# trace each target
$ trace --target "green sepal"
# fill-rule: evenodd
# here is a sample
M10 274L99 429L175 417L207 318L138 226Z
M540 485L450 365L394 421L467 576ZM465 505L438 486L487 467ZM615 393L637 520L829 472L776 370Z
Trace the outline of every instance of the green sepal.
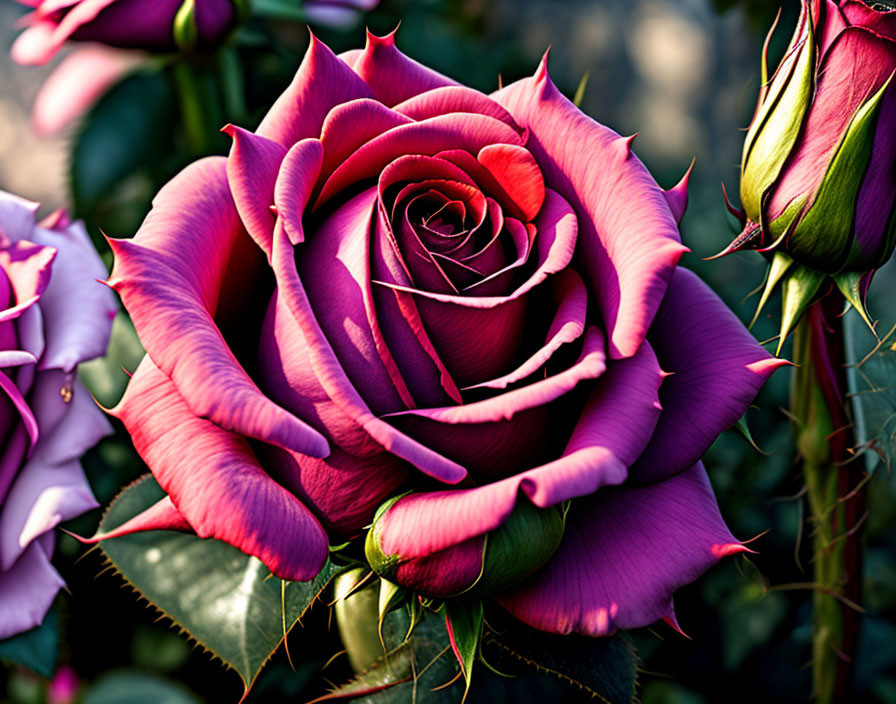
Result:
M760 299L755 313L749 325L750 329L755 324L761 312L774 289L794 263L792 258L783 252L779 251L774 254L768 270L764 289Z
M578 85L572 101L575 106L580 108L583 100L585 92L590 76L590 71L585 71Z
M484 620L483 603L479 600L445 602L446 625L449 636L451 647L460 666L465 683L463 700L469 691L472 675L472 669L481 643Z
M462 594L466 596L490 594L516 585L539 569L553 556L560 544L565 530L565 510L560 505L543 509L537 507L528 500L520 499L506 522L487 535L484 551L483 568L477 581Z
M854 115L828 168L811 205L794 231L788 249L800 263L833 273L846 265L852 244L857 203L864 176L873 153L873 139L877 124L877 115L884 95L890 84L892 76Z
M787 337L794 328L803 312L811 303L826 277L823 273L799 265L784 281L782 288L783 301L782 320L778 345L775 355L779 355Z
M801 39L803 45L784 61L791 60L785 74L780 68L773 81L765 100L756 115L746 137L743 152L743 170L741 182L741 200L748 217L755 222L759 222L763 199L767 191L776 181L799 136L804 118L811 100L815 62L815 49L812 24L809 18L804 18L805 34Z
M173 37L176 45L183 51L189 52L195 49L198 43L199 35L196 14L195 0L184 0L176 13L173 24Z
M870 329L873 334L877 336L874 325L867 312L863 295L861 289L861 282L865 273L848 271L837 274L831 277L844 297L863 319Z
M378 600L378 631L382 642L382 629L385 618L388 614L404 602L408 593L403 587L388 580L381 578L379 583ZM385 643L383 643L384 648L385 650Z

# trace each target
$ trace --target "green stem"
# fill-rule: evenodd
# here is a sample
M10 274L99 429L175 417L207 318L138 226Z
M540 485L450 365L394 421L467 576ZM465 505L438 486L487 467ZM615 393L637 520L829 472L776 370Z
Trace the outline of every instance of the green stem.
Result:
M221 126L220 110L214 88L210 86L206 76L188 61L180 60L173 64L173 75L189 150L193 156L203 156L214 152L214 141Z
M791 410L797 420L796 445L802 459L814 532L814 568L813 689L818 704L833 704L849 701L858 639L860 615L852 605L861 601L861 567L860 528L865 505L862 470L858 463L850 463L854 441L845 398L844 334L841 314L844 303L839 294L833 293L811 306L799 321L794 340L794 361L797 365L794 376Z

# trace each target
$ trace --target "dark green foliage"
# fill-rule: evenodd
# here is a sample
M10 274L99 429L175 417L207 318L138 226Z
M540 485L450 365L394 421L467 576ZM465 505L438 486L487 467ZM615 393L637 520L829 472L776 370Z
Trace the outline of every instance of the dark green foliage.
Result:
M46 677L52 677L55 670L58 653L59 629L59 617L57 607L52 607L40 625L28 631L4 640L0 640L0 661L23 665L36 672Z
M336 571L329 563L317 578L307 583L281 582L258 560L223 542L170 531L154 531L107 540L101 543L103 551L130 584L199 643L237 671L248 688L289 630L312 604ZM101 533L114 528L159 500L165 494L149 474L127 487L113 503L100 524Z

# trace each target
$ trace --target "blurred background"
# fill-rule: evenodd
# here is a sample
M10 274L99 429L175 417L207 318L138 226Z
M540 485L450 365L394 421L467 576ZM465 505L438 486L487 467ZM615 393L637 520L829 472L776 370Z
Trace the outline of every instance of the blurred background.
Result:
M778 7L763 0L385 0L351 30L314 29L336 52L362 45L364 22L376 33L388 33L401 21L396 43L406 54L486 93L533 72L546 49L551 46L549 69L559 88L572 97L584 75L588 76L581 108L623 135L640 133L633 147L663 187L672 187L696 158L682 234L691 251L682 264L698 272L746 322L751 318L757 300L746 296L762 282L765 263L758 254L741 254L710 263L702 260L723 248L736 234L736 224L723 207L722 182L736 197L741 144L755 104L760 74L760 46ZM781 409L787 404L789 372L777 373L747 417L761 455L736 433L726 433L705 460L726 519L737 537L751 539L756 554L727 559L675 597L679 622L688 639L662 624L630 634L642 657L640 700L645 704L708 704L714 702L803 702L809 699L811 539L787 418ZM157 187L191 159L181 150L128 141L127 112L112 113L110 127L95 132L110 158L85 165L71 148L87 128L83 126L51 138L37 138L29 127L29 113L36 91L50 69L17 67L7 56L23 6L9 0L0 2L0 188L41 202L46 213L73 201L102 248L99 229L116 238L134 234ZM170 700L152 694L146 701L237 702L241 689L238 677L192 646L104 568L103 559L62 535L56 560L71 589L59 608L64 637L60 658L84 685L117 677L141 677L144 687L171 686ZM888 469L880 464L874 475L868 526L864 618L856 702L896 702L896 499ZM309 35L301 23L250 24L259 41L240 55L257 73L247 77L248 108L239 123L251 129L298 65ZM340 647L334 635L326 645L305 642L298 626L289 639L295 670L278 654L262 675L248 702L304 701L325 691L317 670ZM85 462L100 503L108 503L119 487L145 470L121 436L105 441ZM896 274L892 265L878 274L869 307L884 332L893 324ZM20 704L44 701L45 682L18 670L7 674L5 701ZM111 404L125 383L124 373L99 363L85 371L101 401ZM113 340L114 354L134 367L141 351L125 321L120 320ZM141 106L133 120L152 118L164 128L170 96L141 89L153 102ZM795 22L799 3L788 0L770 54L777 59ZM144 154L129 174L105 173L103 161L117 161L124 143L124 154ZM753 329L760 341L774 336L777 300ZM870 351L873 340L858 327L854 359ZM81 518L77 531L91 534L99 516ZM338 662L323 674L336 682L343 676ZM226 152L227 139L211 148ZM115 209L106 198L114 190ZM104 374L120 381L101 382Z

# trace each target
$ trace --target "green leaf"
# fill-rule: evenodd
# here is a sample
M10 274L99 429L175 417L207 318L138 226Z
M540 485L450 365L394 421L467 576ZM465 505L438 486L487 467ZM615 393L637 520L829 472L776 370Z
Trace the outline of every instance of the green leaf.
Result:
M173 113L173 96L164 74L158 71L143 71L125 78L102 97L88 115L77 138L71 155L70 172L72 194L75 213L78 217L85 217L91 214L101 202L133 172L155 159L162 153L170 132L169 124Z
M199 699L179 684L158 676L139 672L115 672L104 675L87 692L83 699L83 704L199 704Z
M59 629L58 609L55 605L49 611L40 625L30 630L7 639L0 640L0 660L22 665L48 678L52 677L55 671L58 653Z
M848 370L848 379L853 409L856 440L859 447L866 449L866 465L869 472L873 471L882 460L889 467L896 456L896 339L891 335L880 342L868 356L863 359L855 353L858 329L863 325L855 315L846 315L845 330L849 360L852 364Z
M317 577L309 582L281 582L258 560L223 542L171 531L152 531L101 541L103 551L126 580L160 610L211 652L237 671L248 690L265 663L284 639L285 634L312 604L337 570L329 562ZM115 500L100 523L100 534L117 527L161 499L165 494L150 474L129 485Z
M460 665L465 682L464 700L469 692L472 676L473 665L479 650L482 635L484 616L482 600L472 600L470 601L448 601L445 606L447 628L453 651Z
M486 632L483 638L482 656L498 670L512 674L522 671L533 670L558 679L571 688L608 704L629 704L634 701L637 683L637 656L632 644L621 635L597 638L590 638L574 634L563 636L537 631L509 618L490 612L488 622L497 629Z

